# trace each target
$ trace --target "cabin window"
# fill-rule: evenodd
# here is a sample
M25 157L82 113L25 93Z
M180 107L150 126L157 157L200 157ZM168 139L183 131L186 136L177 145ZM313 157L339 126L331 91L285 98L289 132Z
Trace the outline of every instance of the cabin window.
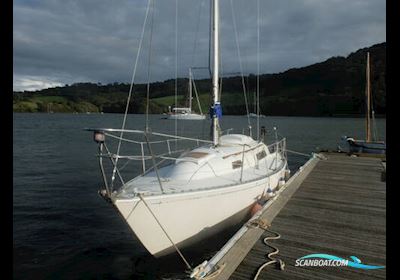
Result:
M233 161L232 164L232 168L234 169L242 167L242 161L240 160L235 160L237 161Z
M262 151L256 154L257 159L260 160L266 157L266 153L265 150L262 150Z
M185 153L184 157L189 157L198 159L200 158L207 157L205 156L209 155L209 153L201 152L190 152L186 154Z

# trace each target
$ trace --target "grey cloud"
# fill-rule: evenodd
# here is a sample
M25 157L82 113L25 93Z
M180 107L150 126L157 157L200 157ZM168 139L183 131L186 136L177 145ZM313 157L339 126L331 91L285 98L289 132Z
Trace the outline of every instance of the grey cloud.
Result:
M118 81L123 82L130 81L141 30L147 4L147 0L129 0L117 1L97 0L63 1L59 0L27 1L14 1L14 88L25 88L21 80L37 80L39 85L41 79L44 85L88 81L105 83ZM382 0L328 0L324 1L312 0L287 0L273 1L260 0L261 26L260 51L260 61L261 73L277 73L293 67L299 67L321 61L335 55L347 55L351 52L386 40L385 8L387 4ZM208 59L208 42L209 0L178 0L178 76L187 76L187 70L192 64L195 35L200 8L201 13L195 58L195 66L206 66ZM156 0L155 4L151 64L151 81L175 78L175 0ZM255 73L257 60L256 49L257 32L256 0L232 0L237 21L239 41L244 71L248 73ZM229 0L221 0L221 41L223 69L225 73L238 72L239 68ZM145 82L147 78L147 67L149 36L149 26L147 26L143 48L138 67L137 82Z

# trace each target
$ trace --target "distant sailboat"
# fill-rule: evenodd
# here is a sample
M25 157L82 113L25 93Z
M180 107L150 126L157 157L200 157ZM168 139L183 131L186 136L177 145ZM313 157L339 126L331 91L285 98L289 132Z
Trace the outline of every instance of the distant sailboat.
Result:
M256 92L254 92L253 98L254 102L253 112L252 112L247 115L243 115L246 116L247 116L251 118L258 118L258 117L262 118L266 118L266 116L262 114L257 115L257 102L258 104L256 97Z
M382 154L386 154L386 143L383 141L379 141L376 139L377 135L373 138L371 134L371 125L376 126L375 122L374 111L372 107L371 89L370 82L370 55L368 51L367 55L366 78L366 94L365 98L366 102L366 114L365 118L366 134L366 140L356 140L350 137L344 137L349 146L349 151L352 153L365 153ZM371 113L372 115L372 121L371 118Z
M192 70L193 69L189 68L189 106L188 108L184 108L174 107L171 113L170 111L166 119L176 120L174 119L185 120L202 120L206 119L206 115L203 114L201 108L198 96L197 91L195 91L198 105L199 107L200 114L199 114L192 112L193 86L193 77Z
M52 103L48 103L47 106L47 113L54 113L51 108Z

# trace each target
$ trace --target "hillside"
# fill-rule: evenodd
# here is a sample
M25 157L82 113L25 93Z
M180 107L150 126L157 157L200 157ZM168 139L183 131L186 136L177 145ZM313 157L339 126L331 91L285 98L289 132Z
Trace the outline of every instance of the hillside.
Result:
M364 112L366 54L368 50L371 55L371 76L373 100L375 112L382 115L386 114L386 43L382 43L367 48L361 49L345 57L333 57L323 62L300 68L294 68L278 74L264 74L260 76L260 110L264 115L311 116L360 115ZM13 92L13 111L18 112L97 112L122 113L125 109L129 85L121 83L116 83L105 85L90 83L79 83L62 87L51 88L33 92ZM224 114L245 114L245 109L240 77L223 78L223 93L221 98ZM167 111L169 106L174 106L174 94L175 80L167 80L163 82L158 82L150 84L150 113L162 113ZM146 84L139 84L134 87L134 97L129 108L130 113L145 113ZM210 102L210 79L196 80L196 85L199 92L203 112L207 112ZM182 78L178 80L178 102L180 106L184 106L187 99L187 79ZM250 75L245 78L248 89L249 109L253 108L253 94L255 90L256 76ZM198 111L196 102L194 97L193 108Z

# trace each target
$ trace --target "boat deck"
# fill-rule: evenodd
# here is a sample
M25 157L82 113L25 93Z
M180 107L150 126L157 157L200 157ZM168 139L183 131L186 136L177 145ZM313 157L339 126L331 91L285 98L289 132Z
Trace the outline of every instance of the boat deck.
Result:
M307 167L303 175L291 182L280 201L276 201L275 205L267 209L261 216L271 223L270 229L282 235L280 239L268 242L279 249L279 254L275 256L285 261L285 270L280 270L274 265L266 267L257 279L386 279L386 268L371 270L366 270L348 267L295 267L296 259L309 254L330 254L349 260L351 255L359 258L363 264L386 266L386 185L382 175L386 168L381 159L369 157L350 157L345 154L335 153L324 153L328 160L319 160L312 166ZM212 279L253 279L259 267L267 261L266 254L274 251L263 243L263 238L272 235L258 228L249 230L219 262L219 265L226 263L219 275Z
M198 148L180 157L172 164L157 169L164 193L173 193L202 190L223 187L245 183L264 179L278 172L286 167L286 161L281 153L276 151L271 153L265 145L257 142L248 137L233 135L228 135L220 138L235 141L249 141L243 155L243 146L231 144L222 145L216 149L211 148L207 146ZM150 195L156 195L161 193L160 183L156 172L152 171L142 176L139 176L126 183L119 197L133 197L135 193L140 192ZM264 158L257 159L257 155L264 152ZM239 162L238 167L233 167L235 162ZM242 169L242 160L244 164Z
M240 172L240 168L229 174L220 175L216 175L210 179L210 177L202 179L189 181L183 180L170 179L166 176L165 176L173 166L168 166L161 170L159 172L161 179L163 188L166 193L172 193L199 190L210 189L218 187L222 187L244 183L262 179L272 175L280 170L284 167L285 162L280 159L275 167L275 157L271 155L265 163L260 163L258 167L250 167L243 169L242 173ZM124 193L127 195L134 194L135 191L143 192L149 195L152 194L160 194L160 188L157 177L155 172L151 172L145 176L136 179L128 183Z

